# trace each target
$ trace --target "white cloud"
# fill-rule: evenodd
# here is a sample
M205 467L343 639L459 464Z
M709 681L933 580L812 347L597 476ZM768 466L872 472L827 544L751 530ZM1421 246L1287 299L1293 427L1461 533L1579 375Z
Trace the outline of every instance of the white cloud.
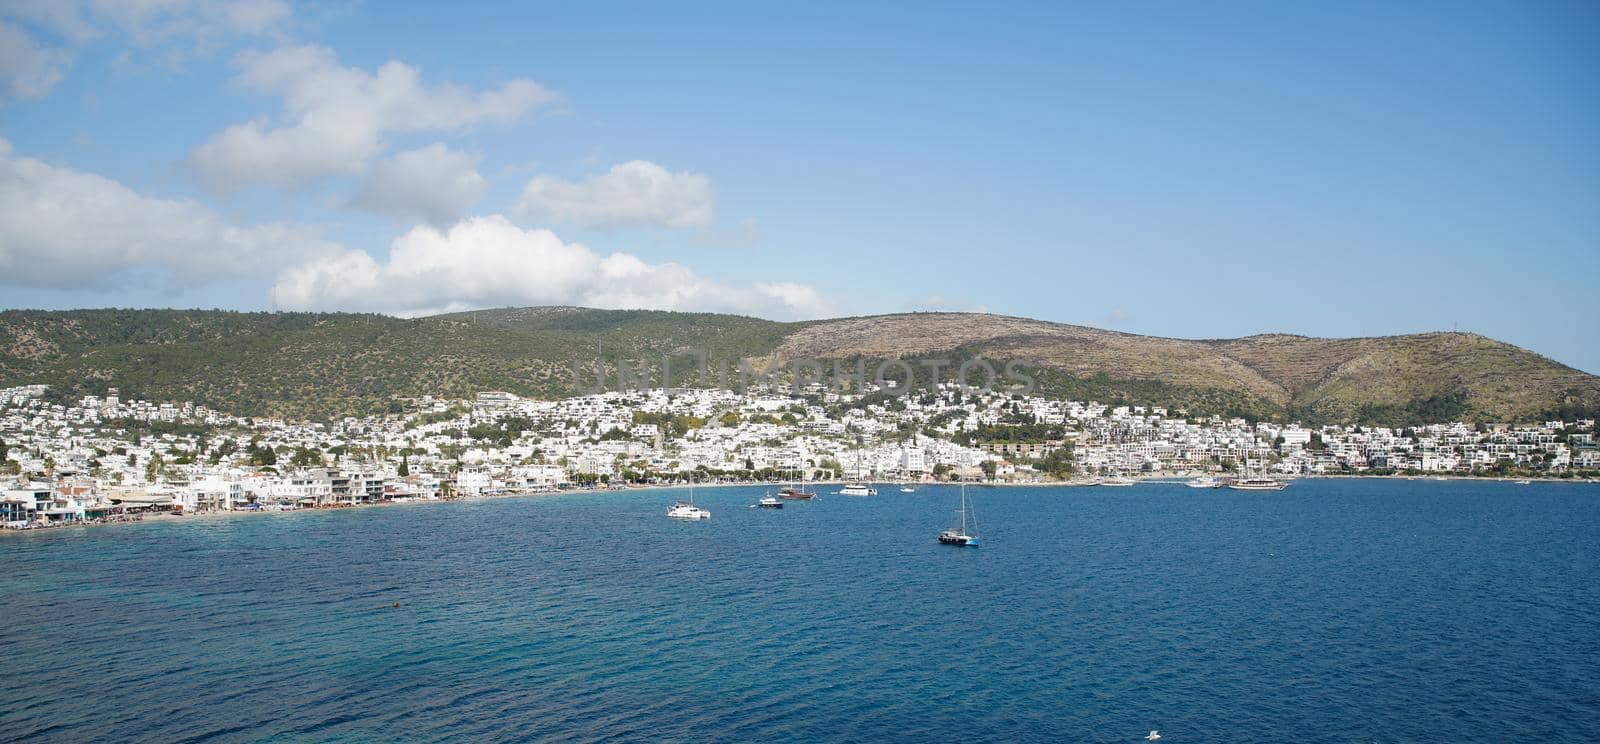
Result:
M292 13L287 3L277 0L239 0L222 4L220 17L233 29L242 32L265 34L288 22Z
M515 79L493 90L476 91L449 84L423 85L418 69L397 61L386 62L374 72L339 65L333 51L317 46L300 46L238 55L239 83L250 89L282 98L286 124L278 126L259 120L229 127L196 150L189 161L209 186L225 192L256 182L294 188L327 176L357 174L385 148L384 135L395 132L448 131L479 123L509 121L557 100L556 94L527 79Z
M45 97L62 78L71 62L72 56L66 49L52 48L40 44L20 27L0 20L0 103L9 100L31 100Z
M338 246L325 242L311 228L278 223L239 228L197 202L146 197L111 179L13 155L9 143L0 138L0 283L69 288L102 288L129 270L155 269L175 281L196 282L223 275L268 270L340 251Z
M74 44L80 44L111 34L122 34L141 47L176 42L205 43L227 34L265 35L277 32L290 22L293 10L285 0L7 0L0 13L59 36Z
M678 227L704 226L710 223L713 215L714 195L709 177L689 172L672 173L658 164L636 160L613 166L608 172L575 182L544 176L534 178L527 184L513 209L513 214L523 219L544 218L590 227L611 228L647 225Z
M546 229L523 230L499 215L467 219L444 231L423 225L393 241L386 264L359 250L308 262L281 272L272 291L273 304L280 309L373 311L412 316L482 307L556 304L601 307L731 312L784 319L820 317L828 314L829 304L811 287L793 283L763 283L737 288L699 275L687 267L672 263L652 264L623 252L603 256L578 243L567 243Z
M33 99L45 97L69 68L80 46L107 36L122 37L144 50L159 50L168 64L180 64L187 58L214 48L222 40L231 36L270 36L279 33L290 22L292 12L285 0L7 0L0 4L0 18L9 18L17 23L0 22L0 99ZM63 44L52 45L39 39L40 34L54 37Z
M183 41L202 46L212 43L217 37L231 34L248 35L268 35L283 27L290 19L292 11L284 0L88 0L85 15L98 21L100 25L125 34L138 45L147 46Z
M478 158L452 150L443 144L437 143L420 149L402 152L375 164L367 175L361 189L352 200L352 207L413 221L425 221L438 226L446 226L460 218L484 193L486 182L476 169Z
M0 14L58 35L75 44L80 44L102 36L102 31L85 16L88 10L85 3L72 0L8 0L4 5L0 5Z
M364 126L346 126L337 117L313 116L292 127L272 130L266 122L256 121L230 127L203 145L191 155L190 162L206 185L216 191L231 192L252 183L265 183L283 187L298 187L322 177L333 175L354 175L360 172L368 160L383 149L375 130Z

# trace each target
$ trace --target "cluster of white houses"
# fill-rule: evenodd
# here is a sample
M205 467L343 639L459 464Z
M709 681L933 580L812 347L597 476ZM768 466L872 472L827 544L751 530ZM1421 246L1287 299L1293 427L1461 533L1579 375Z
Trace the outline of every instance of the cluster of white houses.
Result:
M1555 473L1600 469L1592 419L1523 426L1431 425L1406 430L1336 426L1313 428L1219 418L1191 419L1159 407L1112 406L1001 393L976 393L951 386L904 396L849 396L818 389L793 394L782 388L756 392L684 389L603 393L554 401L526 400L504 392L485 392L474 401L412 400L406 413L314 424L230 416L193 404L124 400L113 391L65 405L47 402L43 385L0 389L0 524L16 527L43 523L127 519L152 511L276 510L550 490L581 484L768 477L918 480L933 477L1028 481L1062 476L1060 449L1069 448L1071 465L1080 474L1184 473L1247 468L1297 474L1402 470L1467 473L1507 469Z

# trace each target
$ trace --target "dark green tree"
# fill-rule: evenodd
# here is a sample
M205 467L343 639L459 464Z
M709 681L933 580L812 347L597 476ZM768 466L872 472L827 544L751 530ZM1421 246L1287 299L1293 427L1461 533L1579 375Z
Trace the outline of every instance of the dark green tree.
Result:
M297 447L291 459L291 464L302 467L322 464L323 460L321 453L302 445Z

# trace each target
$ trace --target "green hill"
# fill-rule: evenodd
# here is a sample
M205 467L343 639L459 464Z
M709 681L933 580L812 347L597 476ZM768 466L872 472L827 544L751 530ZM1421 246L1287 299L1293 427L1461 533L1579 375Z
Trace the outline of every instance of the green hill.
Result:
M694 362L683 351L702 348L713 360L767 367L797 359L985 358L1027 361L1046 393L1084 399L1184 407L1192 412L1325 421L1400 423L1447 419L1526 420L1600 408L1600 379L1510 345L1470 334L1430 334L1362 339L1318 339L1282 335L1203 341L1156 338L1018 318L979 314L925 313L786 323L729 315L551 307L476 311L413 319L361 314L261 313L185 310L0 311L0 387L44 382L63 400L117 386L125 395L157 400L193 400L227 412L319 419L387 410L395 398L434 395L461 399L488 388L544 398L571 394L576 380L590 385L602 358L613 376L615 360L674 361L674 380L684 380Z

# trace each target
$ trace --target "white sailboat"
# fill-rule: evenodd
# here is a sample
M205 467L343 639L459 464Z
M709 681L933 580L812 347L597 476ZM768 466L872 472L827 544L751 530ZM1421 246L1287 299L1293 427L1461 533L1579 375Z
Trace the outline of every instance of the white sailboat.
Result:
M676 502L671 506L666 514L670 518L682 520L703 520L711 518L711 514L708 510L695 506L693 502L693 482L691 481L689 487L689 496L686 502Z
M873 496L878 494L876 489L863 482L853 482L845 485L835 493L846 496ZM855 454L855 468L858 475L864 470L862 466L863 460L861 449L861 443L858 436Z
M977 547L981 544L977 533L975 516L972 520L972 533L968 532L968 517L969 511L965 498L965 486L963 482L960 493L960 508L959 512L961 519L959 526L945 530L939 533L938 540L942 544L966 547Z

